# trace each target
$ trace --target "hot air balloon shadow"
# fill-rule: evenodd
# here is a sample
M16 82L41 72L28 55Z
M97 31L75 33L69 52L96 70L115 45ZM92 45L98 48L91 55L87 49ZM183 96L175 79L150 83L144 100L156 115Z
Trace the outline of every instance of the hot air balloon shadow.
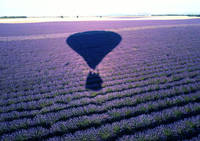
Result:
M121 37L120 35L114 32L108 31L89 31L85 32L82 32L73 34L67 38L66 42L71 48L81 56L83 57L83 58L91 69L87 77L85 89L98 90L102 89L102 85L103 81L100 76L98 70L96 73L95 70L98 65L108 53L112 51L120 42L122 38Z

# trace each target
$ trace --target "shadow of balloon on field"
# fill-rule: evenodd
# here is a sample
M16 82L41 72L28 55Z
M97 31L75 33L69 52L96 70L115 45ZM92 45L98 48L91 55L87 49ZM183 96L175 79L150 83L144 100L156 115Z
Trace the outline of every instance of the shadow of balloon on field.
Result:
M120 42L122 38L121 37L120 35L114 32L108 31L89 31L85 32L82 32L73 34L67 38L66 43L77 53L85 60L88 65L93 71L90 71L87 78L86 83L86 89L95 90L99 90L103 87L101 86L103 82L99 74L99 73L95 72L95 70L98 65L108 53L112 51Z
M86 89L95 90L97 91L102 89L102 85L103 81L100 76L99 73L97 73L89 72L88 76L87 77L85 89L86 87Z

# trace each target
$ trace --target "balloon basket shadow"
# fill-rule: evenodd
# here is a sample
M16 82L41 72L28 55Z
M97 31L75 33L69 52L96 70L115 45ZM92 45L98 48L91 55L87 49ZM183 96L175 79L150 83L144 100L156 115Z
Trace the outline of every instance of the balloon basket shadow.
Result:
M100 76L99 73L98 69L97 71L93 70L90 70L90 72L88 74L86 82L85 88L89 90L98 91L102 89L102 85L103 81Z

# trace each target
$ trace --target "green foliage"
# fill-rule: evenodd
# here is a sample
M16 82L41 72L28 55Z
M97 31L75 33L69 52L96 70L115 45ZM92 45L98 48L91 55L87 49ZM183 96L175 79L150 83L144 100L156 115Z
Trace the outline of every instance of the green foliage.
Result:
M174 115L177 117L181 117L182 116L182 112L177 110L178 111L174 111Z
M173 132L169 129L164 129L163 133L164 133L165 136L169 137L173 135Z
M135 84L135 87L139 87L141 85L139 84Z
M124 102L126 105L132 105L132 103L133 103L131 99L125 99Z
M66 127L64 124L61 124L60 127L60 128L64 133L67 129L67 125Z
M96 103L100 104L105 100L101 98L97 98L96 101Z
M63 82L63 84L64 86L70 84L68 83L70 82L67 81Z
M113 129L115 134L118 134L120 131L120 126L116 125L113 127Z
M126 117L127 116L131 115L132 111L131 110L127 110L125 113Z
M121 116L119 112L112 112L111 114L113 118L117 119L121 117L119 116Z
M114 91L110 88L106 89L106 92L108 93Z
M68 103L73 99L71 97L67 97L66 100Z
M188 102L192 99L188 96L186 96L185 98L184 96L184 100L187 102Z
M95 108L91 108L88 110L92 113L93 113L97 110Z
M95 97L96 96L98 95L98 92L92 92L91 96Z
M172 79L172 81L179 81L183 79L182 77L178 76L173 76Z
M43 107L49 106L53 104L53 102L51 101L47 102L40 103L40 106Z
M129 84L128 87L129 89L133 88L133 85Z
M16 136L15 139L17 141L23 141L28 139L28 137L26 135L20 134Z
M83 127L87 127L90 123L91 122L87 119L85 119L81 121L78 123L78 126Z
M182 91L185 93L189 93L190 92L188 88L186 87L182 87Z
M141 77L140 80L143 81L145 80L145 77Z
M140 111L143 112L147 112L147 108L143 106L141 108L140 106Z
M186 125L187 128L195 128L197 126L195 124L190 121L186 121L185 125Z
M100 134L101 139L104 140L108 140L111 135L112 134L108 131L102 131Z

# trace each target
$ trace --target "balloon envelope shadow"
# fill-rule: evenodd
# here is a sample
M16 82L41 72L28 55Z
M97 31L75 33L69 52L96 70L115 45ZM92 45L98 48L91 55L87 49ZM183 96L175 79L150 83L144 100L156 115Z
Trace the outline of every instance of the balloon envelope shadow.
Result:
M86 32L76 33L68 37L66 41L69 46L76 52L81 56L83 57L83 58L91 69L95 70L98 65L108 53L112 51L120 42L121 40L121 36L118 34L114 32L108 31L88 31ZM99 74L100 73L95 73L89 72L86 83L86 88L88 89L95 90L99 90L102 88L101 85L103 82Z

